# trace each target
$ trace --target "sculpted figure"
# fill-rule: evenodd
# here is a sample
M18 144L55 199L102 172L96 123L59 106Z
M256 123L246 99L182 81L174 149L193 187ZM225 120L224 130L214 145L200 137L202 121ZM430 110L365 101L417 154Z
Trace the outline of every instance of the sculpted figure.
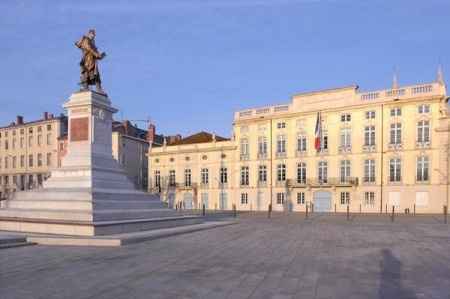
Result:
M96 34L94 29L90 29L88 33L85 35L78 41L75 44L78 48L82 50L82 58L80 62L81 71L80 80L81 90L89 90L89 85L95 85L97 92L105 94L102 88L100 75L98 65L98 60L102 59L107 55L104 52L100 53L97 48L95 44L95 38Z

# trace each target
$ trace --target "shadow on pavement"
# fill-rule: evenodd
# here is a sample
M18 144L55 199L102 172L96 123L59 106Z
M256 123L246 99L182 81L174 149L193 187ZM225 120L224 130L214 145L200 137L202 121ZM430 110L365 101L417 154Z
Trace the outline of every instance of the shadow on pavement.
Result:
M391 250L387 249L382 249L382 255L383 259L381 263L380 281L380 285L378 293L378 297L383 299L392 298L404 298L413 299L417 298L413 292L409 290L402 285L401 274L402 263L392 254Z

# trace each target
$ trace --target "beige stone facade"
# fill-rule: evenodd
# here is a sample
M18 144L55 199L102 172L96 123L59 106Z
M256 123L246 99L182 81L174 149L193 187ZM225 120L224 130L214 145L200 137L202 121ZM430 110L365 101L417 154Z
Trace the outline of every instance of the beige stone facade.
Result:
M0 198L11 192L18 190L30 189L42 184L51 169L58 166L58 144L57 140L66 132L66 120L65 116L54 117L52 114L44 113L43 119L36 121L24 123L21 116L17 116L17 121L8 126L0 128Z
M149 172L150 190L154 192L162 191L163 199L173 202L185 202L185 207L199 207L204 201L210 209L231 209L234 204L238 210L267 210L270 203L275 211L303 211L307 208L325 212L346 211L348 206L352 212L375 213L389 211L425 213L442 213L443 207L449 205L449 119L446 88L441 77L435 82L362 93L356 86L293 95L291 103L235 112L233 127L234 136L231 141L213 142L152 148L149 153ZM315 129L319 113L321 117L321 145L318 151L315 147ZM223 169L227 171L227 183L221 184ZM191 173L191 184L186 184L186 173ZM207 185L204 179L208 175Z

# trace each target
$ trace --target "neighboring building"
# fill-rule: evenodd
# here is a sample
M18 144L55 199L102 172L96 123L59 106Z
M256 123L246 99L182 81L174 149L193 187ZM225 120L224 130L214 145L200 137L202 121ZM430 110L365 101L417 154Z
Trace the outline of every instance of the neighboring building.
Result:
M149 179L151 183L149 190L151 192L161 193L163 200L168 202L169 206L173 207L175 203L183 202L185 208L200 208L203 202L208 209L228 209L230 205L227 192L231 184L231 178L236 175L231 167L236 164L235 159L236 147L234 143L225 138L205 132L200 133L169 143L165 142L162 146L151 148L149 162L152 167L149 174Z
M153 141L153 144L160 145L162 144L162 136L155 134L155 126L150 123L148 132L132 125L128 120L121 122L113 121L112 144L112 152L113 156L125 170L129 179L134 183L136 188L144 190L147 190L148 186L147 180L148 178L148 161L146 156L149 148L149 142Z
M235 113L233 127L234 135L231 141L193 141L188 144L181 143L151 148L149 155L149 169L150 191L162 191L164 200L183 201L186 207L198 207L204 198L208 203L208 208L231 209L234 203L239 210L267 210L270 203L278 211L305 211L307 206L314 207L314 211L346 212L347 204L352 212L374 213L388 210L405 211L421 213L442 213L443 207L449 205L449 148L450 124L447 101L446 87L440 74L437 82L361 93L356 86L305 93L294 95L289 104L246 110ZM227 174L226 184L220 184L224 168Z
M51 114L45 112L42 119L36 121L24 122L23 116L17 116L16 122L12 123L8 126L0 127L0 198L11 192L18 190L30 189L40 185L49 173L50 169L58 165L58 144L57 139L61 137L67 130L67 118L63 115L56 117Z
M57 117L45 112L42 119L25 123L22 116L17 116L16 122L4 127L0 127L0 199L6 196L12 192L39 187L50 174L52 168L61 167L61 162L66 153L67 147L67 117L63 115ZM122 122L113 122L112 145L113 155L126 171L128 176L135 184L137 188L147 190L148 167L146 158L150 141L155 146L162 145L164 136L156 134L154 125L149 124L149 133L133 125L128 121ZM176 136L171 139L177 140Z

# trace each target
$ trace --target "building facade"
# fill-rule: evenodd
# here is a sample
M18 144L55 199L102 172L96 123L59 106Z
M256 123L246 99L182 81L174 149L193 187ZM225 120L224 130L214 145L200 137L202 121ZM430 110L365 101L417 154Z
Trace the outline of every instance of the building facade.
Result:
M17 120L9 125L0 128L0 199L8 194L17 190L23 190L33 188L41 184L48 175L50 169L58 166L58 144L57 140L67 131L67 121L65 116L61 115L57 117L45 112L41 120L29 122L24 122L23 116L17 116Z
M229 209L234 205L240 210L267 210L270 204L275 211L305 211L307 207L322 212L344 212L349 208L352 212L375 213L390 211L425 213L442 213L443 207L449 205L449 119L446 88L441 75L436 82L402 87L394 85L392 89L367 92L360 92L356 86L305 93L294 95L288 104L246 110L235 113L233 127L234 136L231 141L169 146L151 149L149 156L150 169L149 173L152 192L157 182L157 175L170 178L172 188L163 189L165 200L170 197L174 202L190 200L190 195L184 195L188 191L201 203L201 198L208 198L209 207ZM196 189L184 190L185 173L190 171L194 183L200 183ZM224 168L228 174L227 183L220 185L220 178ZM201 186L205 172L210 178L207 185ZM219 203L222 197L227 198L226 205ZM223 151L227 159L220 158Z

